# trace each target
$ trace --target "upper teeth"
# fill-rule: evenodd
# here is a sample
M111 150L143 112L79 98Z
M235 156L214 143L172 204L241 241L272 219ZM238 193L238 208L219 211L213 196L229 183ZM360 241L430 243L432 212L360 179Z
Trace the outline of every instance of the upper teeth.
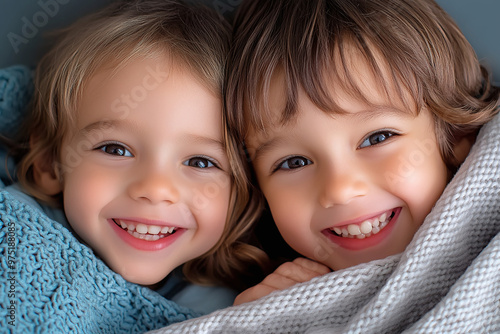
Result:
M350 224L345 226L335 227L331 228L335 233L343 237L363 239L377 233L386 226L391 217L387 215L387 212L382 214L378 217L370 219L364 221L360 224Z
M126 223L122 220L115 219L114 221L118 223L124 229L129 231L129 233L134 231L140 234L147 234L156 235L160 233L164 234L169 233L171 233L177 228L173 227L162 226L152 225L147 225L140 223L136 225L130 222L128 224Z

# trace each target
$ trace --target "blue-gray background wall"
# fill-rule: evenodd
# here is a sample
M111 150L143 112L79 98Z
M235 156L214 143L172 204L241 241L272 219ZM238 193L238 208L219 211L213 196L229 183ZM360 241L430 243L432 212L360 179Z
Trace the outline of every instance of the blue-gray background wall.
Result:
M34 65L44 49L43 38L46 32L66 25L84 15L108 4L112 0L0 0L0 68L16 64ZM498 18L500 14L500 0L436 0L456 21L477 52L479 59L494 72L494 81L500 84L500 22ZM213 7L227 16L231 16L241 0L196 0Z

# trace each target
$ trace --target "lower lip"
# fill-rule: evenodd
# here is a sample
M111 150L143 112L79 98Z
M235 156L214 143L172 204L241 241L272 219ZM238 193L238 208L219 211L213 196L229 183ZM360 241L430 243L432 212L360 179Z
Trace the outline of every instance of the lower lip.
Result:
M332 242L343 248L351 250L361 250L375 246L387 239L395 225L401 211L401 207L395 210L394 217L390 221L379 233L363 239L341 237L333 234L329 229L323 230L322 233Z
M149 241L136 238L120 227L110 218L108 221L115 232L122 240L134 248L138 250L147 251L158 251L163 249L167 247L177 240L183 233L186 229L177 229L175 233L169 235L154 241Z

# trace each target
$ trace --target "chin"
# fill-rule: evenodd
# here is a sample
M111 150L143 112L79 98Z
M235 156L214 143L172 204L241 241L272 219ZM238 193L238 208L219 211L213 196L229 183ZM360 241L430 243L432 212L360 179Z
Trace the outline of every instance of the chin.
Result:
M162 271L162 272L146 270L142 267L128 268L123 268L122 266L121 270L114 270L119 274L126 280L129 282L145 286L153 285L163 280L171 271Z

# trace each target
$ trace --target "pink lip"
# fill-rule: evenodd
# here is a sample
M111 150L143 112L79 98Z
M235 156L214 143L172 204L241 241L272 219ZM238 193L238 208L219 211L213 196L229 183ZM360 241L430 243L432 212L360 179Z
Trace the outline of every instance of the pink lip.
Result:
M372 247L380 243L388 238L399 217L400 211L401 213L401 208L397 208L393 210L395 213L393 218L389 222L386 227L382 229L379 233L363 239L351 238L347 238L338 236L332 233L329 228L322 231L323 234L332 242L343 248L351 250L361 250ZM358 219L348 222L343 222L342 225L335 225L338 226L343 226L356 223L362 222L364 218L362 219ZM378 215L371 215L367 218L372 218ZM381 214L386 211L382 211Z
M187 229L181 228L177 228L175 233L157 240L155 241L149 241L136 238L131 235L126 231L117 225L112 219L108 219L108 222L117 235L125 242L134 248L139 250L146 251L158 251L163 249L167 247L177 240ZM133 219L132 221L145 224L146 220ZM153 224L153 221L147 221L149 224ZM158 222L153 225L158 225L162 222ZM164 226L165 226L165 222L160 225ZM127 218L122 220L128 220Z

